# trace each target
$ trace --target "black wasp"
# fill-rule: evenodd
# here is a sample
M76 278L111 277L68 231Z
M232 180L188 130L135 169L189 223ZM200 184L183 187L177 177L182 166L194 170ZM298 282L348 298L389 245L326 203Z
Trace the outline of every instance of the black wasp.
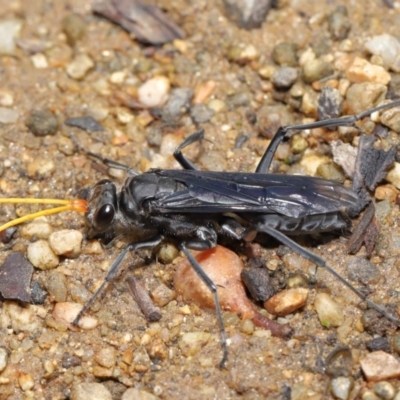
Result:
M220 237L241 241L253 241L259 232L269 235L319 266L327 269L367 304L400 326L400 321L370 300L337 273L320 257L296 243L288 236L347 230L350 225L350 218L358 215L367 204L359 195L359 187L348 188L335 181L312 177L272 174L268 172L275 152L279 144L290 136L292 131L325 127L351 125L374 112L400 105L399 99L353 116L326 120L305 124L280 127L265 152L254 173L201 171L181 153L183 149L194 142L201 140L204 134L202 130L191 135L174 151L174 157L184 169L180 170L153 169L141 175L126 166L91 153L86 153L99 159L107 165L128 171L130 175L119 192L114 182L107 179L99 181L90 191L87 202L87 219L90 237L100 236L111 238L139 229L144 232L144 240L127 245L113 262L102 284L75 319L74 324L78 324L80 318L88 309L104 288L117 274L127 253L140 249L153 248L165 241L174 241L190 262L195 271L213 294L221 335L223 355L220 365L224 367L228 355L224 325L216 286L203 270L189 250L205 250L216 246Z

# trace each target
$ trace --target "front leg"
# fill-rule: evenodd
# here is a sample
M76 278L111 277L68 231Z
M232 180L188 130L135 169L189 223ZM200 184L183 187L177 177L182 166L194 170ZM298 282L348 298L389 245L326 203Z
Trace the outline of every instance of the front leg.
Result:
M124 259L128 252L135 251L139 249L148 248L153 248L162 242L163 238L161 235L156 235L151 238L147 240L140 242L130 244L124 248L118 256L114 261L109 269L107 274L105 278L100 286L96 291L78 314L74 320L72 325L78 326L79 322L81 318L91 306L96 299L104 289L107 284L114 279L120 268Z

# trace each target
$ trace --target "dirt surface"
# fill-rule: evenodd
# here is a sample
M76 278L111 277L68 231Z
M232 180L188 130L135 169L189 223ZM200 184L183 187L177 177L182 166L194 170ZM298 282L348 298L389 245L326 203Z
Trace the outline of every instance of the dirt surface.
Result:
M0 3L0 20L20 19L22 26L15 54L0 56L0 107L16 112L15 121L0 124L1 197L73 198L102 178L111 178L122 184L126 175L123 171L109 169L81 152L75 152L71 133L82 147L143 172L152 167L179 168L171 155L174 148L189 134L202 126L207 139L187 150L186 155L202 169L230 171L253 171L268 143L269 133L281 124L311 122L317 119L316 101L325 82L340 90L346 100L346 89L356 83L345 74L355 56L379 66L383 61L365 51L364 45L368 38L382 34L398 35L400 8L389 8L381 1L281 1L268 15L261 28L245 32L227 19L220 1L158 1L169 17L185 31L187 37L160 47L142 46L120 27L92 13L90 0L70 1L23 0ZM142 252L129 258L121 275L87 313L99 322L94 329L80 330L56 321L52 313L56 303L70 302L83 303L101 282L123 243L102 249L85 237L77 258L62 257L55 270L35 270L33 280L47 290L55 272L67 294L58 298L60 286L39 305L26 305L8 300L0 306L0 347L7 354L4 368L0 375L0 399L84 399L77 391L83 383L97 382L109 391L113 399L125 398L162 399L333 399L332 387L337 389L339 377L350 387L341 398L354 399L365 393L386 398L361 372L360 363L370 351L365 343L380 337L387 346L382 349L399 359L396 329L378 318L367 331L363 304L328 272L319 269L315 285L305 278L309 292L307 303L302 309L280 319L294 330L290 340L271 337L267 330L249 328L234 312L223 313L229 342L229 358L225 369L217 368L222 354L215 312L184 301L167 291L173 288L174 269L181 257L168 264L157 262L157 252ZM393 185L378 207L381 230L371 262L379 268L373 279L370 272L354 283L379 304L391 303L395 313L399 303L399 246L397 190ZM283 146L272 168L278 172L309 173L310 163L333 165L329 141L339 139L356 145L359 131L318 129L304 132ZM137 102L138 87L156 76L164 76L172 88L193 88L195 100L215 113L198 124L204 116L191 100L191 110L172 122L157 118ZM346 238L332 235L327 238L299 240L344 276L348 276L348 264L366 259L364 247L355 255L347 255ZM148 323L134 301L124 279L134 272L150 291L161 288L170 295L159 322ZM265 263L283 274L311 275L312 265L274 241L260 253ZM299 76L287 89L277 90L270 78L280 66L272 59L273 49L283 41L295 46L294 68ZM316 295L327 292L341 308L344 318L339 327L321 325L313 303ZM26 126L27 118L35 111L49 110L59 121L54 133L42 136ZM72 229L87 233L83 216L69 212L47 218L53 230ZM310 52L330 66L330 75L308 83L301 77ZM29 244L39 239L37 235L23 234L20 227L0 255L2 262L11 251L25 252ZM103 132L87 132L63 124L67 118L91 115L105 128ZM342 345L349 347L352 357L344 356L346 367L326 372L328 354ZM348 15L340 24L347 32L339 38L327 20L339 5L346 5ZM67 69L80 54L92 61L82 76L71 76ZM65 16L78 15L82 34L75 40L66 34ZM383 66L393 82L382 84L393 98L400 95L398 74ZM0 211L2 222L26 212L28 207L3 206ZM182 339L190 332L208 333L206 341L198 335L188 352ZM396 132L388 131L380 142L386 149L398 143ZM400 390L399 381L383 379L393 394ZM367 117L360 126L371 133L374 125ZM344 102L344 113L354 111L356 102ZM234 145L244 134L249 138L240 146ZM270 121L274 109L281 121ZM236 252L246 261L243 249L236 247ZM344 180L344 172L338 167L338 177ZM128 394L128 388L135 388L140 392ZM369 101L367 92L359 102Z

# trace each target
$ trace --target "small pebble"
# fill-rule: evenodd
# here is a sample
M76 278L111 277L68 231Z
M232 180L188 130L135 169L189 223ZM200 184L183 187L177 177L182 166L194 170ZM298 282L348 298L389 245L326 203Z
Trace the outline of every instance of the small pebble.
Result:
M153 107L160 107L164 105L168 99L170 87L170 82L166 77L162 76L157 76L147 81L141 85L138 89L138 99L141 104L146 107L152 108Z
M217 99L213 99L208 103L208 107L211 109L216 113L218 113L222 111L226 108L226 104L223 100Z
M318 103L316 94L314 92L306 91L302 97L301 107L301 111L307 116L316 118L318 114Z
M315 299L314 305L318 314L319 319L321 323L324 327L329 328L333 326L337 327L342 325L344 321L344 317L342 309L340 305L333 301L331 297L327 294L323 293L318 293Z
M83 307L81 304L74 303L70 302L61 302L55 304L52 315L54 320L70 324L74 321L76 317ZM86 330L94 329L98 324L98 319L84 315L79 319L79 327Z
M31 300L32 304L39 305L44 303L47 297L47 293L42 286L37 280L33 280L31 283Z
M92 383L86 382L81 382L83 383L75 384L72 388L70 395L71 400L112 400L112 396L108 389L102 384L93 382Z
M104 127L91 116L83 116L79 117L69 118L64 122L67 126L71 126L76 127L89 132L104 131Z
M228 96L227 101L229 108L233 109L239 107L244 107L249 106L251 97L248 92L244 91L240 91L238 92Z
M177 247L170 243L168 243L161 246L158 252L158 259L161 263L166 264L168 264L172 262L178 257L179 253Z
M353 378L349 377L341 376L339 377L333 378L330 383L330 388L331 392L335 399L342 400L347 400L349 397L352 388L354 384Z
M345 177L342 172L342 171L338 166L336 163L330 162L331 163L323 164L319 165L316 172L316 176L321 177L325 179L329 179L337 181L342 183L345 181Z
M296 135L292 137L291 142L291 149L294 154L298 154L303 152L304 151L308 148L308 143L306 139L302 136L300 135Z
M178 345L183 355L186 357L192 356L196 354L208 343L212 336L210 333L204 332L187 332L180 337L178 341Z
M368 260L363 257L353 257L348 264L346 270L349 279L356 282L359 282L367 286L378 282L381 276L380 272L376 265L372 263Z
M30 284L32 276L33 270L32 264L28 262L23 253L19 252L10 252L0 267L0 294L6 299L14 299L29 303L31 302Z
M46 221L39 218L29 223L22 226L19 231L21 236L27 239L31 239L35 237L39 239L46 239L49 237L53 230L52 226Z
M37 268L43 270L47 270L55 268L59 263L59 259L57 255L52 251L48 242L44 240L39 240L35 242L28 245L27 252L27 257L30 262Z
M248 335L252 335L254 331L255 327L253 321L249 319L246 319L242 321L240 327L241 332L242 332Z
M46 158L36 158L35 160L27 165L27 173L30 178L39 179L43 179L48 178L55 172L56 168L54 161L50 159Z
M12 109L4 107L0 107L0 123L5 124L11 124L16 123L19 117L19 113L16 111Z
M368 350L372 351L376 351L381 350L389 353L391 351L391 347L388 339L384 337L377 337L365 342L365 344Z
M62 357L62 361L61 363L62 367L67 369L81 365L82 362L81 359L67 352L65 352Z
M260 28L266 17L268 12L272 6L272 2L269 0L258 0L257 2L249 1L240 1L224 0L223 2L226 14L229 19L235 23L238 27L249 30L256 28Z
M307 83L311 83L322 79L332 75L334 71L332 65L320 59L313 59L308 61L304 64L302 68L303 76L303 80Z
M69 258L73 258L77 257L80 253L83 236L81 232L76 230L60 230L51 234L49 238L49 245L56 255L61 255Z
M384 381L383 382L379 382L375 384L374 383L373 390L382 400L392 400L394 397L396 393L394 388L392 384L388 382Z
M272 53L272 57L274 62L281 66L285 66L294 67L298 64L297 57L296 53L297 51L297 47L295 43L289 42L282 42L275 46Z
M203 103L208 99L209 99L215 90L217 86L216 82L212 80L209 80L197 86L194 93L193 104L202 103Z
M342 116L342 106L343 98L340 93L338 89L335 89L329 86L324 86L319 97L318 102L318 119L321 120L335 118Z
M290 289L284 290L278 293L265 302L264 301L264 306L268 312L274 315L283 316L287 315L300 308L304 306L307 300L309 290L305 288L294 288Z
M123 394L121 398L121 400L156 400L160 399L159 397L140 389L136 388L128 388Z
M311 152L307 154L307 151L304 156L302 158L299 164L300 166L304 167L307 172L305 173L308 175L315 176L317 172L321 165L325 164L329 161L328 157L319 155Z
M378 200L386 200L392 203L396 201L397 197L399 194L399 190L394 187L393 185L389 184L385 185L382 185L377 187L375 191L375 198Z
M0 106L5 107L10 107L14 105L14 93L6 89L0 89Z
M351 28L351 23L348 16L347 6L338 6L332 13L328 15L329 30L334 40L342 40L346 38Z
M398 133L400 132L400 107L397 106L389 109L382 112L380 116L380 122L384 125L388 127L392 130Z
M382 351L378 351L367 354L360 362L361 368L368 382L375 381L380 381L392 379L398 379L400 376L400 362L390 354Z
M280 105L273 105L271 106L264 106L259 109L257 113L257 127L259 130L261 135L269 139L273 137L277 131L281 126L291 125L293 122L293 115L288 110L286 106Z
M31 390L34 386L35 383L33 377L30 373L24 374L26 373L20 373L18 377L18 382L20 386L23 391Z
M392 342L393 350L398 354L400 354L400 335L398 334L394 334L392 338Z
M356 83L369 82L374 83L378 83L383 85L387 85L390 81L391 78L389 73L381 66L377 65L373 65L366 60L356 56L353 62L346 71L346 76L351 82Z
M240 45L235 45L229 48L227 55L228 59L241 65L246 64L259 58L259 53L255 46L251 44L242 44Z
M49 64L47 59L45 55L41 53L38 53L31 56L31 60L34 67L38 69L44 69L49 67Z
M341 167L344 171L347 177L352 178L354 175L355 165L357 154L357 149L349 144L348 143L344 143L340 140L331 142L331 148L335 163Z
M73 79L78 80L82 80L86 75L95 65L93 60L86 54L78 54L66 67L66 71L68 75Z
M62 29L66 36L69 45L74 46L83 36L86 30L86 23L80 15L71 13L71 14L66 15L63 19L61 23Z
M176 293L165 285L164 284L160 284L151 292L151 296L155 304L160 307L163 307L169 303L176 298Z
M371 390L365 390L362 394L361 399L364 400L382 400Z
M28 116L25 121L25 124L28 128L35 136L39 136L54 135L57 133L59 126L57 117L49 110L33 110Z
M253 268L246 268L242 270L240 276L251 296L255 301L265 301L272 297L275 293L269 274L266 268L260 268L257 267Z
M15 19L2 19L0 22L0 54L7 55L16 55L16 45L15 40L19 35L21 31L23 24L21 20Z
M379 83L369 82L364 82L362 83L358 83L351 85L346 94L346 103L348 111L347 112L351 114L357 114L366 110L373 107L381 102L385 97L387 90L386 86Z
M17 302L8 300L3 302L3 313L10 318L11 322L11 326L14 332L14 333L25 332L32 332L38 329L39 323L35 313L35 306L29 305L21 305Z
M68 291L66 286L67 282L65 275L60 272L56 271L52 271L45 282L45 286L50 296L52 296L56 302L65 302L67 298Z
M190 108L191 99L193 98L193 93L194 93L192 88L176 88L172 89L168 100L163 108L162 113L162 117L163 121L168 123L177 122Z
M74 286L69 289L72 300L77 303L84 304L90 300L91 294L83 285L77 285L79 286Z
M395 37L391 35L387 34L381 34L373 37L365 43L365 47L370 53L381 57L383 62L385 66L391 69L396 72L400 72L400 44L399 40Z
M117 357L116 352L114 348L110 346L106 346L101 349L95 354L94 359L98 364L106 368L110 368L114 367L117 360Z
M6 348L4 347L0 347L0 372L1 372L6 368L8 361L8 353Z
M296 68L290 67L284 66L286 67L281 67L276 70L272 76L271 79L272 82L277 89L289 89L296 81L298 77L298 73Z
M390 183L394 185L396 188L400 190L400 163L396 162L395 162L393 166L389 171L385 179Z
M207 122L211 120L211 119L214 115L214 110L207 106L207 105L199 103L200 104L195 104L191 109L190 113L191 117L196 124L206 123Z

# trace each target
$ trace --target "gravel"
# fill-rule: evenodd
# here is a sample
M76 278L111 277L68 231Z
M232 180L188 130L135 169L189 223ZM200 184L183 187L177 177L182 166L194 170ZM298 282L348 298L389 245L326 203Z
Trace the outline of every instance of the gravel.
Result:
M259 29L242 30L213 2L156 1L166 16L186 34L159 46L143 45L117 25L92 13L92 1L62 0L53 6L22 2L1 2L0 27L9 26L0 36L0 52L12 54L1 57L2 86L0 90L1 160L0 188L3 197L78 198L99 179L110 178L122 187L126 172L108 168L75 147L71 134L84 149L128 165L140 173L151 167L179 168L171 153L187 135L203 127L206 139L183 150L202 170L253 171L279 126L313 122L318 118L321 94L328 85L335 93L335 112L355 113L400 94L398 68L398 12L379 1L339 2L282 1L277 8L271 8ZM6 358L5 367L0 373L0 398L88 398L92 392L98 398L272 398L315 398L345 396L352 381L349 398L384 397L359 371L364 359L381 350L397 359L395 327L376 316L362 319L364 305L336 279L320 268L314 278L315 266L267 237L261 239L260 256L277 290L300 285L309 291L305 306L283 317L272 317L275 324L289 327L293 335L290 340L272 336L259 322L268 312L244 295L251 308L261 315L241 319L244 310L224 310L223 315L227 331L229 356L226 371L218 368L222 350L215 311L193 302L190 290L185 299L177 295L174 280L176 265L180 260L175 248L162 253L142 251L127 258L118 278L109 285L80 322L85 329L73 327L70 322L104 279L105 272L126 242L118 240L105 248L89 237L83 215L68 212L19 226L9 243L3 246L2 263L10 252L33 253L38 261L33 275L32 296L42 304L23 304L8 300L0 303L0 350ZM281 146L271 168L276 173L307 173L340 178L348 186L352 181L333 162L329 144L340 139L354 150L362 131L379 133L378 145L385 149L398 144L398 112L392 110L360 121L357 129L305 130ZM399 170L397 162L387 178L396 189L379 185L376 192L378 216L381 228L377 246L369 261L378 268L380 276L378 281L356 270L357 284L370 298L395 312L398 301L399 212L398 208ZM334 235L294 239L317 254L344 276L353 256L347 255L346 236ZM127 288L125 278L133 274L160 303L161 320L148 323ZM354 360L347 374L324 374L320 363L339 343L348 345ZM82 233L83 237L57 257L49 244L50 236L64 230ZM314 299L326 294L340 311L339 327L324 318L321 324ZM1 221L39 210L40 206L1 207ZM400 396L400 385L392 371L386 376L373 375L383 383L392 385L395 398ZM60 122L87 116L93 117L104 129L81 119L72 126ZM234 253L245 262L247 248L233 246ZM379 337L385 341L385 347L368 347L368 342ZM236 292L228 289L228 305L237 305ZM342 154L342 161L352 157L351 150ZM226 279L223 266L213 267ZM71 240L61 234L60 245ZM218 287L229 287L223 279ZM355 256L365 258L363 249Z

